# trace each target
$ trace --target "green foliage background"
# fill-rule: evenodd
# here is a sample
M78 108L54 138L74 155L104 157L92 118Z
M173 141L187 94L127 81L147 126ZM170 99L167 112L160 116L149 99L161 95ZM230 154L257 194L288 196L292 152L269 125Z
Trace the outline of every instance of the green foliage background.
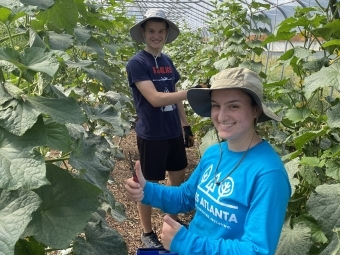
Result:
M121 1L103 1L99 4L80 0L0 0L1 45L0 50L0 226L0 255L45 254L54 250L71 248L73 254L127 254L126 244L118 232L107 225L104 214L109 213L119 221L125 220L124 210L106 187L108 180L114 176L115 159L123 157L118 146L111 141L114 136L123 137L129 133L135 114L125 71L126 61L142 47L132 42L128 30L135 22L128 17ZM266 4L253 2L249 8L250 21L246 11L237 0L212 2L217 8L210 14L209 38L202 38L201 31L192 32L187 26L182 27L180 38L166 47L164 51L171 56L181 75L181 87L185 89L208 81L211 76L224 68L242 66L257 72L264 80L266 101L268 106L284 119L281 123L267 122L258 126L259 133L272 144L284 161L290 177L293 193L289 204L277 254L340 254L339 242L340 216L340 138L339 134L340 120L339 88L340 67L339 60L340 22L334 14L334 8L325 9L320 7L298 8L293 16L286 19L271 34L262 24L270 24L270 20L258 12L259 8L271 8ZM195 134L201 143L200 152L216 141L211 121L196 116L187 104L186 110ZM269 43L286 40L292 47L268 65L265 56ZM295 46L291 40L296 34L305 38L304 46ZM316 41L324 55L319 58L311 48ZM340 7L335 1L331 1L335 8Z

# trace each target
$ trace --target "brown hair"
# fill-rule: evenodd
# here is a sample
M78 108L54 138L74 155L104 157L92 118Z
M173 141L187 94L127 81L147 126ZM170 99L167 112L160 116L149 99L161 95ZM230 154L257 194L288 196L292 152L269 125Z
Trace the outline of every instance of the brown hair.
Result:
M160 18L152 18L148 20L141 24L142 29L145 30L145 26L148 21L159 22L165 22L167 30L169 27L169 25L164 19Z

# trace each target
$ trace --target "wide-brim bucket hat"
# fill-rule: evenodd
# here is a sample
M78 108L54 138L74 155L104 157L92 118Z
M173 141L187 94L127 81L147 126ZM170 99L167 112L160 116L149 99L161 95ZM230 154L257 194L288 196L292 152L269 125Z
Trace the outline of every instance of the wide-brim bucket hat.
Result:
M133 39L137 42L141 43L145 42L144 37L142 33L142 29L141 25L147 21L153 18L157 18L162 19L169 25L168 32L168 34L165 42L166 44L171 42L175 40L178 36L180 32L178 27L171 21L166 18L165 12L161 9L152 8L147 11L144 17L144 19L132 27L130 29L130 34Z
M237 67L223 70L218 73L211 78L211 88L193 88L188 90L187 97L188 101L192 108L194 112L203 117L211 117L211 93L213 90L232 89L239 89L243 90L252 96L258 106L261 108L262 112L258 118L258 122L263 122L269 120L281 121L281 118L269 109L263 102L263 85L260 77L254 72L250 70L245 68L241 68Z

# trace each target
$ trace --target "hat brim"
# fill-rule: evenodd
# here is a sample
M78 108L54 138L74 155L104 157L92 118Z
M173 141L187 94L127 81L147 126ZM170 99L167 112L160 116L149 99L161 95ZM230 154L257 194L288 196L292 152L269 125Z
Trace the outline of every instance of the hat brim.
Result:
M164 20L169 26L168 30L168 34L165 44L170 43L175 40L178 36L180 32L178 27L172 22L170 20L159 17L149 17L151 18L147 18L141 21L132 27L130 29L130 34L133 39L137 42L141 43L145 43L145 41L142 33L142 29L141 25L147 21L155 18Z
M211 99L210 92L214 90L221 90L221 89L199 88L193 88L188 90L187 97L189 103L194 112L203 117L211 117ZM262 122L270 120L281 121L281 118L278 116L267 107L265 106L254 92L248 89L240 88L236 88L243 90L248 93L252 96L259 107L261 108L262 112L258 118L258 122ZM221 88L226 89L228 88Z

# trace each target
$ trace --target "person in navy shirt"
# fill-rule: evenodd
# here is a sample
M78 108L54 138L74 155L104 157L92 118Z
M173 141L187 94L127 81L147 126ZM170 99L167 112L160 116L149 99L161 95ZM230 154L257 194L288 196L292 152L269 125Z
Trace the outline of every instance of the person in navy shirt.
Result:
M157 9L151 9L146 12L145 18L130 29L131 37L138 42L145 43L145 48L129 60L126 68L128 76L129 86L131 87L138 120L135 127L141 166L145 179L154 182L163 181L167 170L168 174L167 186L178 186L183 182L187 165L187 158L185 148L193 146L194 138L183 107L182 101L187 99L187 90L177 91L176 83L180 80L180 76L169 56L161 52L164 44L169 43L176 39L179 34L179 29L175 24L166 18L163 10ZM151 214L153 209L148 205L138 203L137 205L143 231L141 239L145 247L152 248L160 248L162 245L152 227ZM173 213L172 218L179 221L177 215Z
M178 187L168 187L146 181L140 169L140 164L137 160L135 167L140 183L135 183L131 178L127 180L125 186L127 195L131 200L136 201L159 208L167 213L184 213L195 209L195 214L187 229L166 215L164 219L161 237L162 242L165 248L179 255L209 255L213 254L236 255L274 255L277 247L285 216L286 210L291 194L290 182L282 160L269 143L260 137L256 130L256 123L266 121L280 121L281 119L263 104L263 87L260 77L252 71L244 68L230 68L220 72L212 77L211 88L193 88L188 91L188 101L194 111L202 117L210 117L218 134L219 142L206 149L198 165L187 181Z

